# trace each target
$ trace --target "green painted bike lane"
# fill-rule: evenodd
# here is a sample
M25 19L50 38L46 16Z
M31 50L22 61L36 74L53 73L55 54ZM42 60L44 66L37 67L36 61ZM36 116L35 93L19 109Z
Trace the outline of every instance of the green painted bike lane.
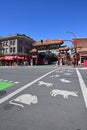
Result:
M7 82L1 81L0 82L0 90L3 90L14 85L14 83Z

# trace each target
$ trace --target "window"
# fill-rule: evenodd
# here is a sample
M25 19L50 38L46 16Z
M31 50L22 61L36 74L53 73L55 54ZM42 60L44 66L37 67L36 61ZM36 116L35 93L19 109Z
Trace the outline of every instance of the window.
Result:
M10 45L13 45L12 40L10 41Z
M13 51L11 47L10 49L10 53L14 52Z
M6 47L6 53L10 52L9 51L8 47L7 49Z
M15 45L15 40L13 40L13 45Z
M8 41L4 41L3 43L2 41L2 46L8 46Z
M10 43L10 45L15 45L15 40L11 40Z
M22 39L18 40L18 45L21 46L23 45L23 41L21 40Z
M20 46L18 49L18 52L22 52L23 50L22 46L21 48Z
M13 49L13 53L16 52L16 48L14 46Z
M10 53L12 53L16 52L16 48L15 47L11 48L13 47L10 47Z
M8 46L8 41L6 41L5 45Z
M5 46L5 42L3 42L3 46Z
M5 48L2 49L2 54L6 53L5 52Z

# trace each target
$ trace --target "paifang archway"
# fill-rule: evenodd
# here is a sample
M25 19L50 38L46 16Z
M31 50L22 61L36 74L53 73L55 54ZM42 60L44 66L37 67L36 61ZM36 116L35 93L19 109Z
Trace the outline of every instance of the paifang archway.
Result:
M78 59L77 46L77 42L76 35L72 32L65 32L68 33L72 34L74 38L72 39L74 40L62 40L64 41L68 41L72 42L72 43L74 50L74 58L75 66L78 67Z
M63 50L64 52L64 50L67 51L69 50L69 47L65 46L61 46L64 42L64 41L60 39L55 39L57 40L42 40L38 42L33 43L33 48L34 49L30 50L31 55L31 59L34 57L35 58L36 57L36 61L38 64L37 60L38 62L37 58L38 60L38 52L40 52L52 50L56 50L60 52ZM59 61L62 59L58 57L58 61ZM33 55L37 55L35 56ZM62 50L61 51L61 49L62 49ZM34 50L35 50L35 51L34 52ZM32 52L32 53L31 54L31 52Z

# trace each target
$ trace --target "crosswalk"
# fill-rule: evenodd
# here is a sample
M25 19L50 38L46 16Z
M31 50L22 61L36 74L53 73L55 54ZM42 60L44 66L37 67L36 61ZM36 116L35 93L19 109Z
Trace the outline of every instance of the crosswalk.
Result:
M1 81L6 82L17 84L21 83L17 81L12 81L5 79L0 79L0 83Z
M62 95L64 97L62 98L67 98L67 100L69 96L72 97L73 97L77 98L78 96L79 95L77 90L74 90L74 87L72 92L72 88L70 92L70 89L67 90L67 86L72 86L72 82L74 81L72 78L73 73L76 73L75 68L56 68L56 69L46 74L41 77L40 77L33 81L29 83L24 86L23 86L17 90L16 90L6 97L2 99L1 98L1 103L5 101L3 100L9 100L7 99L11 98L17 94L33 85L36 85L38 87L44 87L49 89L49 91L48 95L52 96L53 97L58 96L58 97ZM21 82L15 81L10 81L6 79L0 79L0 81L8 82L16 84L20 83ZM16 101L20 102L24 96L20 95L20 100L18 101L17 99ZM61 89L60 90L60 86L56 86L57 82L61 85ZM32 95L31 93L27 93L28 95ZM38 99L38 97L37 93L36 92L35 96L37 96ZM38 100L38 104L39 103L39 99L36 100Z
M72 76L72 73L73 73L73 69L67 69L67 70L62 68L62 69L56 69L56 70L45 75L45 76L42 76L42 78L37 79L35 81L33 81L34 84L30 83L31 85L35 85L36 83L37 87L41 87L42 89L44 87L49 89L49 92L48 95L52 96L52 97L58 96L58 97L61 96L62 94L63 98L68 99L68 97L75 97L76 98L78 97L78 92L77 91L72 91L72 90L71 91L63 88L63 89L60 89L56 87L56 89L54 89L54 86L55 86L55 79L59 82L61 81L62 84L70 84L72 82L69 80L64 78L61 78L61 74L65 76L67 75L67 76ZM31 104L29 104L29 100L31 101L31 98L30 99L28 98L28 100L25 101L25 99L27 99L27 97L29 97L29 95L31 95L31 93L23 94L23 95L21 95L19 97L17 97L14 100L12 100L9 102L10 104L18 105L18 106L24 107L24 105L22 104L31 105ZM39 99L37 93L35 95L37 97L38 102L37 103L39 103ZM26 98L24 99L24 95L25 95ZM54 82L52 82L52 78ZM27 86L28 89L29 85ZM61 88L62 88L62 85ZM26 86L25 86L26 87ZM34 89L34 88L33 88ZM26 103L25 103L26 102ZM19 105L18 105L19 104Z

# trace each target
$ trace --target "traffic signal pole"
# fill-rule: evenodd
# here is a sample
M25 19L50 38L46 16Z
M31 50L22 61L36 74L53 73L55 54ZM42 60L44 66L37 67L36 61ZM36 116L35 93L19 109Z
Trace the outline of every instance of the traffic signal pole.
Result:
M76 63L75 66L78 67L78 59L77 48L77 44L76 35L72 32L67 32L65 33L69 33L73 35L74 36L74 40L72 42L73 45L75 50L75 60L76 58L75 63Z

